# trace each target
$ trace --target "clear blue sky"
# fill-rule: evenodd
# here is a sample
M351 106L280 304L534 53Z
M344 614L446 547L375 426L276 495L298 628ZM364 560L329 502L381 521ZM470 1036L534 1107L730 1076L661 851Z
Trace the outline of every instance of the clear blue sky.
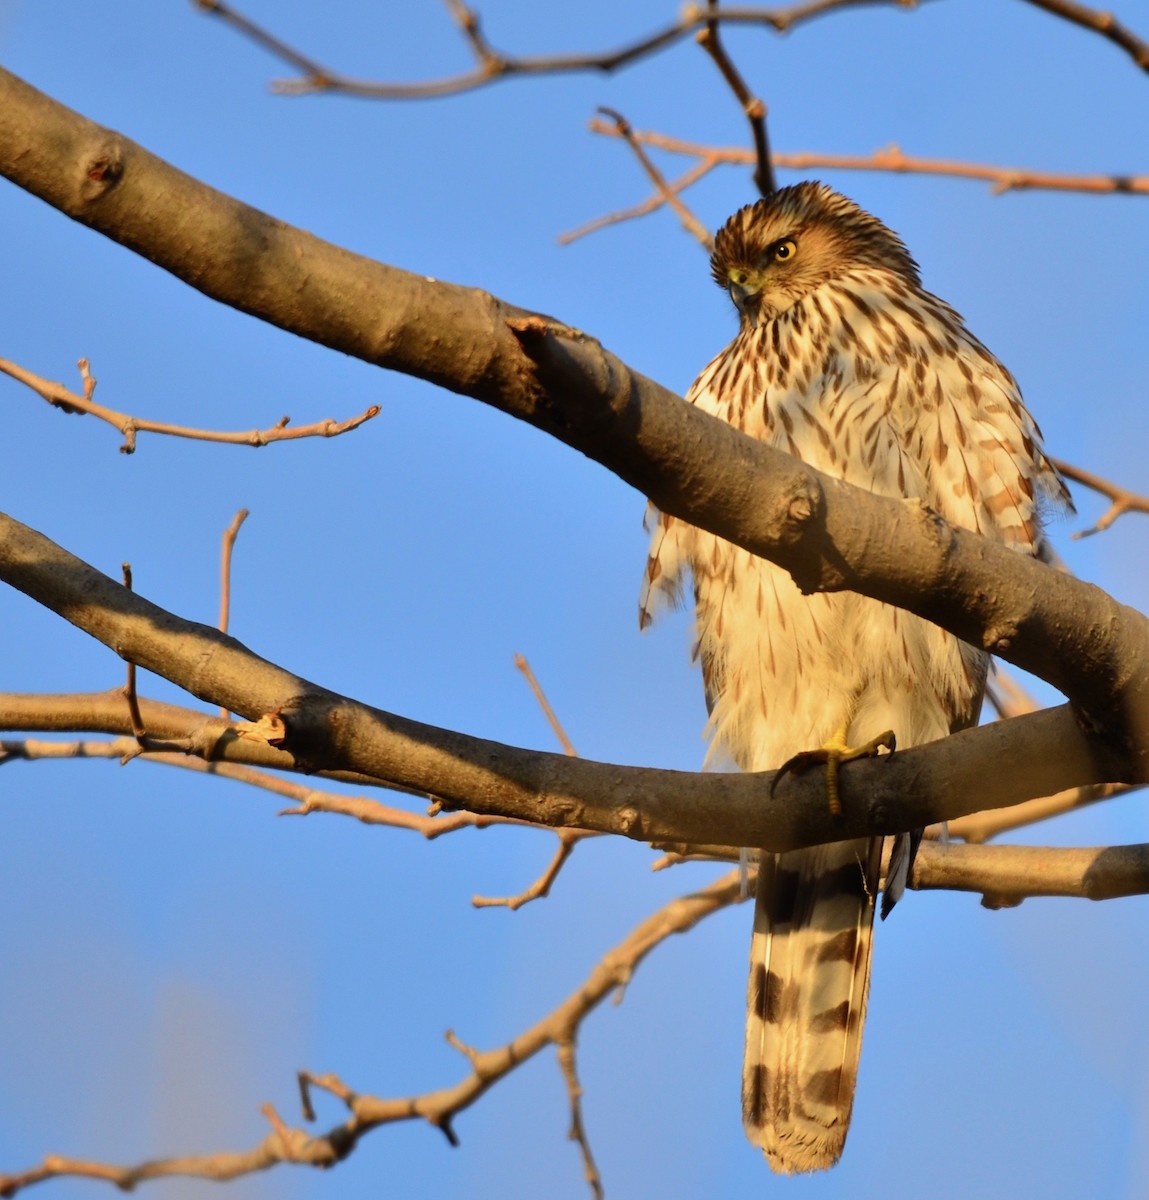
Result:
M0 189L0 355L71 384L77 357L90 357L104 403L142 416L227 429L346 416L378 402L383 415L353 436L252 451L147 438L126 458L110 428L60 414L3 378L0 465L9 512L111 574L130 559L139 591L188 618L214 619L219 535L239 506L252 509L236 555L233 632L258 652L326 685L414 718L519 745L554 745L511 659L529 657L580 752L596 759L691 768L701 763L703 708L684 617L637 635L643 499L590 461L480 405L344 359L225 309L6 184ZM5 902L0 911L0 1172L29 1166L47 1152L126 1160L248 1146L263 1136L265 1099L295 1121L294 1070L338 1071L354 1088L394 1096L453 1083L466 1066L441 1038L447 1027L481 1048L504 1042L555 1005L642 916L718 872L702 865L651 876L646 848L604 841L581 848L547 901L517 912L472 910L470 895L518 892L550 858L550 835L496 830L426 842L335 818L277 819L275 798L144 763L9 764L0 773ZM749 911L732 910L656 951L625 996L586 1021L580 1043L587 1123L610 1196L1009 1197L1137 1199L1149 1188L1145 928L1149 902L1038 901L990 914L972 896L913 895L880 931L855 1123L841 1168L812 1180L776 1181L741 1137L738 1081ZM663 213L560 249L555 235L647 194L623 147L585 132L597 104L617 107L637 126L722 144L745 144L745 124L710 63L690 42L619 75L514 81L454 100L393 104L269 95L280 65L183 1L130 0L110 6L12 0L0 7L0 60L39 88L230 194L355 251L546 311L591 332L636 367L680 392L731 334L734 319L697 246ZM1017 1L848 11L779 37L760 30L730 31L728 45L769 108L777 148L861 154L894 141L910 152L1053 170L1144 172L1149 79L1115 48ZM930 288L950 300L1019 378L1054 453L1131 484L1143 482L1149 199L1030 193L995 197L973 182L822 172L906 237ZM416 1123L377 1131L334 1176L281 1169L230 1186L230 1197L585 1197L554 1058L544 1054L458 1118L459 1150ZM441 5L260 3L246 10L334 66L367 77L420 79L467 67L467 56ZM121 683L119 660L14 593L0 591L0 690L93 691ZM606 48L670 19L671 0L565 5L485 0L487 34L515 54ZM1132 518L1102 537L1072 544L1073 520L1052 530L1074 571L1143 606L1146 527ZM1030 835L1071 845L1147 840L1142 800L1133 797ZM746 172L726 170L690 197L709 227L753 196ZM209 1183L150 1184L155 1197L221 1195ZM1149 36L1149 3L1120 0L1118 15ZM97 1196L99 1184L45 1184L44 1197Z

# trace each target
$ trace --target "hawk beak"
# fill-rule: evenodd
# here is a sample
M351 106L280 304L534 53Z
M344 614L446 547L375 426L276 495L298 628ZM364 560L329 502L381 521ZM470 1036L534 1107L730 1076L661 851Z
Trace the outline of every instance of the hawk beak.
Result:
M735 306L747 321L752 329L756 329L758 322L758 300L761 293L760 289L748 283L741 283L731 280L728 286L728 292Z

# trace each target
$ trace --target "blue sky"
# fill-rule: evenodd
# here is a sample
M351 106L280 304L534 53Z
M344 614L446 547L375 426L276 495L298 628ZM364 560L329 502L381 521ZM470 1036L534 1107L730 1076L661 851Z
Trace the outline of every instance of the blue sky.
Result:
M639 637L634 614L644 552L642 498L592 462L478 404L334 355L218 305L6 184L0 188L0 355L72 385L76 358L90 357L104 403L141 416L226 429L347 416L377 402L381 417L350 437L250 450L147 438L126 458L112 429L54 411L0 378L8 435L0 441L7 510L110 574L130 559L139 591L188 618L214 619L219 536L239 506L252 510L236 554L232 632L258 652L331 687L419 720L520 745L552 748L552 738L512 659L527 655L581 754L604 760L694 769L702 761L703 706L683 616ZM553 839L523 830L461 833L435 843L330 817L277 821L274 797L155 766L84 762L6 766L0 774L0 828L7 901L0 909L0 1172L28 1166L48 1152L124 1160L247 1146L264 1136L263 1101L295 1120L294 1070L338 1071L355 1088L393 1096L451 1084L465 1071L443 1030L484 1048L504 1042L557 1004L640 918L718 871L701 865L652 876L646 848L602 841L580 848L548 900L516 912L471 909L471 895L518 892L546 865ZM617 107L637 126L719 144L745 144L745 123L707 58L689 42L618 75L511 81L464 97L417 103L273 96L266 86L283 68L187 3L128 0L110 7L10 0L0 6L0 60L31 83L227 193L362 254L491 292L588 330L637 368L680 392L732 333L733 317L698 248L665 212L559 248L557 234L646 196L643 179L620 145L585 132L596 105ZM1145 902L1036 901L991 914L974 897L920 894L880 930L855 1120L843 1165L826 1177L776 1181L741 1137L737 1092L749 911L731 910L657 950L617 1006L587 1020L580 1041L587 1126L611 1197L773 1195L882 1197L927 1185L931 1197L1140 1198L1149 1184L1149 1040L1143 1019ZM1114 47L1017 1L848 11L779 36L732 29L727 44L768 107L776 148L862 154L895 141L908 152L1051 170L1143 173L1149 79ZM996 197L974 182L822 172L905 237L930 288L951 301L1017 376L1055 454L1133 485L1144 479L1147 200L1034 193ZM543 1054L458 1119L459 1150L418 1124L378 1130L334 1176L283 1169L229 1186L232 1197L584 1197L557 1066ZM245 11L348 74L415 81L469 66L442 5L253 3ZM0 690L92 691L120 684L120 661L13 592L0 592ZM607 48L666 22L676 6L651 0L556 5L490 0L480 7L494 44L518 54ZM1145 528L1131 518L1097 539L1069 541L1080 520L1058 520L1052 535L1076 572L1143 608ZM1026 834L1027 840L1083 844L1147 840L1139 797ZM727 169L689 197L708 227L753 197L746 171ZM213 1185L183 1181L149 1186L158 1197L205 1196ZM1123 0L1117 15L1149 36L1149 3ZM58 1182L44 1195L95 1196L99 1185ZM147 695L175 695L163 681L144 679ZM1078 493L1085 521L1102 506Z

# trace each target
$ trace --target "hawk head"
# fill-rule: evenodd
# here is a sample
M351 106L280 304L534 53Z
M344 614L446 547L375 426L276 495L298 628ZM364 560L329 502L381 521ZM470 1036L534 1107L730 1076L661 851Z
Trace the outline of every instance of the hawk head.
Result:
M918 268L899 237L877 219L825 185L811 181L779 189L769 197L738 210L717 233L710 266L715 281L730 294L744 321L752 326L768 321L837 275L858 267L886 269L916 288L920 284Z

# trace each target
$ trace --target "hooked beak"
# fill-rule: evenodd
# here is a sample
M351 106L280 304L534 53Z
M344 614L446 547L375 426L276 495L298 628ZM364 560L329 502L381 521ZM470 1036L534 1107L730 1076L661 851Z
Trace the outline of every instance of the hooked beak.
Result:
M731 279L728 285L728 292L733 302L752 329L756 329L758 322L758 302L761 292L761 288L756 286L749 280L738 281Z

